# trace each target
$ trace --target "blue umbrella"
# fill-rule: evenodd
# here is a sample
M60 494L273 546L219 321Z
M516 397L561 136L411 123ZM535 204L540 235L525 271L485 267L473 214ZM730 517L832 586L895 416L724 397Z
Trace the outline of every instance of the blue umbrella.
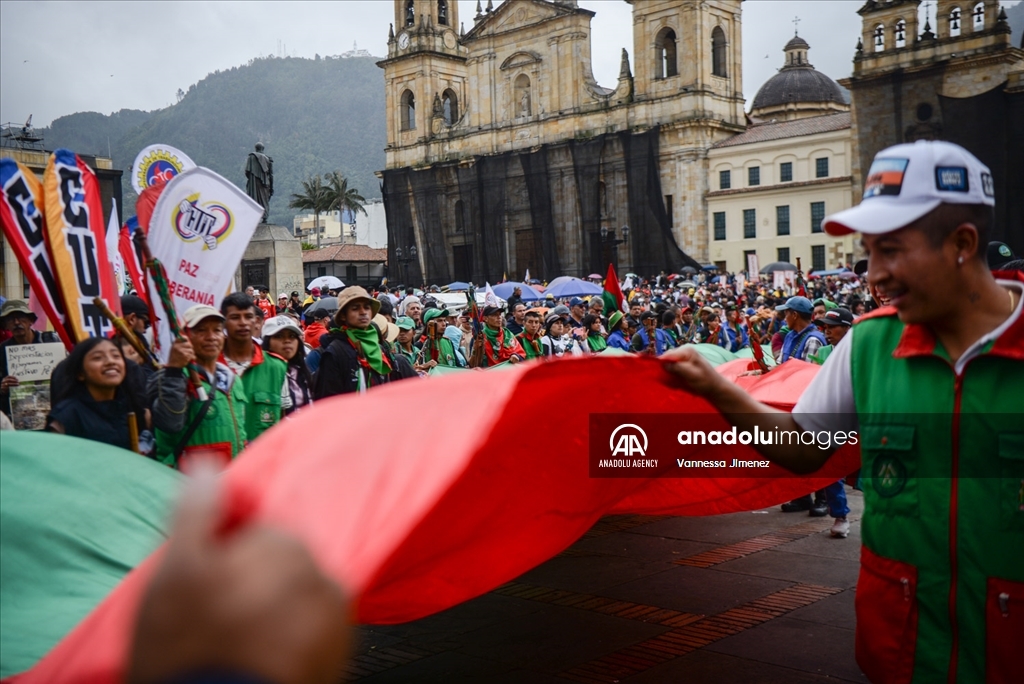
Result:
M582 280L578 278L558 278L545 290L545 294L551 294L554 298L579 297L603 294L603 288L599 285Z
M520 282L510 281L493 286L492 290L496 296L507 301L511 297L513 290L517 287L521 289L521 299L524 301L536 301L545 299L545 295L528 285Z
M467 283L459 281L455 282L451 283L447 286L448 291L468 291L471 286Z

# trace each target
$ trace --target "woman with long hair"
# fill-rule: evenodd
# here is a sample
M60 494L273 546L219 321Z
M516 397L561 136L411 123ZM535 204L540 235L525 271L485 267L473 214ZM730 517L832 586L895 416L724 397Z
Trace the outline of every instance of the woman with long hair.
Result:
M301 328L288 315L280 315L267 320L263 327L262 347L264 351L276 355L288 364L287 377L289 393L292 400L291 407L285 410L286 416L312 403L311 387L312 379L305 360L305 347Z
M592 314L588 314L583 317L581 323L587 335L586 341L588 350L592 353L599 353L604 351L607 347L607 343L604 337L601 333L602 323L601 319L598 315Z
M129 411L137 415L137 427L141 431L148 427L149 415L143 399L131 390L131 383L126 382L129 368L120 348L109 339L96 337L84 340L76 345L66 360L55 369L51 380L52 408L47 418L47 430L101 442L127 449L132 449L128 420Z

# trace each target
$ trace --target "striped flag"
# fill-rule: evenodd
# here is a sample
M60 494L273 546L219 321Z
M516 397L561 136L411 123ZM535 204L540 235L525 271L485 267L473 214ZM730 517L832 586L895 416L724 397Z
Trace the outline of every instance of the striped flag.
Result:
M627 308L625 302L613 264L609 264L608 270L604 284L604 291L602 295L605 304L604 309L605 315L609 316L615 311L627 312Z

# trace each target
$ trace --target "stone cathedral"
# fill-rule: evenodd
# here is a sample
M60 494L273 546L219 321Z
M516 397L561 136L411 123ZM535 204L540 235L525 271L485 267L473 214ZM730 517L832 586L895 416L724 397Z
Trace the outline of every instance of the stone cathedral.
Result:
M741 0L632 0L633 54L623 50L618 81L613 89L599 86L591 72L591 20L595 13L579 7L576 0L507 0L496 7L488 0L468 21L460 18L457 0L395 0L395 21L389 33L388 57L378 63L385 71L387 120L386 170L382 173L392 280L411 283L483 282L530 275L542 278L603 272L611 262L622 272L649 274L707 263L709 247L704 197L708 189L707 152L714 144L746 130L741 77Z

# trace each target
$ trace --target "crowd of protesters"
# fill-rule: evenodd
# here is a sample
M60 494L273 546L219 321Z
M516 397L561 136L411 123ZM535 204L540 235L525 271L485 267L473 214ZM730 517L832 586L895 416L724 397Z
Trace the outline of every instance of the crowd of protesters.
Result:
M197 304L181 314L185 334L173 343L162 366L151 363L121 337L83 340L53 372L47 429L137 450L176 468L197 451L216 453L226 463L272 425L326 397L365 391L382 384L432 375L443 369L483 369L507 363L604 353L662 354L687 344L710 344L734 353L754 344L764 345L777 364L796 359L821 364L858 317L884 303L867 285L860 264L836 276L798 278L784 291L765 278L706 273L658 276L619 283L624 299L621 311L608 305L601 295L524 302L518 287L506 303L490 298L473 315L467 302L449 309L440 299L441 286L381 288L372 293L357 285L334 290L281 293L274 302L266 289L232 293L216 308ZM37 317L23 301L5 302L0 321L8 339L0 343L0 410L10 415L9 392L19 381L7 373L5 346L55 341L55 336L32 329ZM124 319L149 354L152 334L147 305L134 294L120 300ZM786 504L784 510L809 510L813 516L830 513L845 523L845 503L824 490ZM1005 252L993 247L992 256L1005 269Z

